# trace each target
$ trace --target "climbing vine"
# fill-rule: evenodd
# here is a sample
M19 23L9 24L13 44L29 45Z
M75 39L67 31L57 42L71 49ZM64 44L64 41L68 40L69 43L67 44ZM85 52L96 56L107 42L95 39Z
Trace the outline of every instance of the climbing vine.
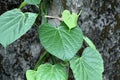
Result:
M81 14L72 13L71 14L69 10L64 10L61 18L57 18L61 21L61 24L58 26L54 26L51 24L47 22L45 22L39 25L38 34L39 32L39 38L42 45L45 49L46 50L40 57L40 58L36 64L34 69L32 70L27 70L26 73L27 80L68 80L68 72L69 74L68 68L70 67L72 70L75 80L102 80L102 74L104 70L103 67L103 62L102 58L100 54L93 43L88 37L84 36L82 31L79 25L77 24L78 18L80 15ZM39 3L39 5L43 2L40 0L24 0L23 4L22 2L19 8L13 9L8 11L4 13L0 16L0 42L3 46L5 48L10 44L11 44L16 40L26 33L32 26L35 22L36 18L40 15L45 19L47 20L48 17L55 18L57 17L54 17L48 16L44 14L28 12L23 13L21 10L22 8L28 4L37 6L37 8ZM55 57L52 57L50 58L54 58L52 64L51 62L42 64L42 61L48 53ZM84 50L81 56L77 55L78 52L82 47L84 41L88 46L89 47L84 48ZM62 60L58 62L56 60L56 58L60 60Z

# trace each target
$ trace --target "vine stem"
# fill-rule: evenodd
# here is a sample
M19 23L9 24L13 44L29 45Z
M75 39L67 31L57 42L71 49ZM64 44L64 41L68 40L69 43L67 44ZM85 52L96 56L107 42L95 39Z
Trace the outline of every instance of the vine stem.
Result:
M58 19L59 21L63 21L62 18L53 16L45 15L46 18Z
M81 15L82 11L81 9L78 15L79 17Z
M41 24L46 23L47 23L47 19L42 15L46 15L48 12L48 3L47 2L49 1L46 0L42 0L44 1L40 4L42 5L36 6L39 7L39 14L41 14L42 20ZM36 69L41 65L39 64L43 64L42 63L46 58L48 56L47 51L44 51L40 56L37 62L34 67L34 70L38 70Z
M5 46L4 50L5 56L7 53L6 47Z
M41 63L42 65L42 61L46 58L47 52L48 51L44 51L42 55L40 57L35 65L34 70L38 70L36 69L38 68Z
M27 3L25 1L21 3L18 9L20 9L27 5Z

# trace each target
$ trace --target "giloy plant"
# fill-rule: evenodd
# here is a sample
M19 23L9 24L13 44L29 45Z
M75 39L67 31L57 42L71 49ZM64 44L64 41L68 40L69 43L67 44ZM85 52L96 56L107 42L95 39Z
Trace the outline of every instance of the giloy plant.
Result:
M49 23L45 22L39 26L38 33L39 31L39 38L42 45L45 49L46 50L40 57L40 58L36 64L34 70L27 70L26 73L27 80L68 80L68 76L69 70L67 69L71 68L75 80L102 80L102 74L104 70L103 64L103 60L100 54L93 43L88 37L84 36L82 31L80 27L78 26L77 21L80 14L72 13L71 15L70 11L66 10L64 10L62 14L62 20L60 25L56 27ZM21 10L24 6L28 4L32 5L36 5L36 6L40 5L45 1L37 0L24 0L23 4L22 2L20 6L21 7L11 10L10 10L4 13L0 16L0 42L3 46L5 48L10 44L19 38L27 32L32 26L35 22L35 21L38 16L39 15L44 16L42 15L37 13L27 12L23 13ZM52 62L42 64L42 63L44 59L47 54L51 54L52 56L51 58ZM89 47L84 48L84 50L81 56L80 56L77 54L78 52L81 48L83 44L85 41L88 46ZM58 57L59 63L57 60Z

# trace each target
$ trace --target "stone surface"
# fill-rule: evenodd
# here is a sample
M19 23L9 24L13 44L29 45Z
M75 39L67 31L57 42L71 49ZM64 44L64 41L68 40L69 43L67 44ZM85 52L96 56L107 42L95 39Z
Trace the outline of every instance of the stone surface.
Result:
M51 6L49 10L49 15L57 16L61 16L61 11L62 13L63 9L68 9L73 12L79 13L79 12L82 8L82 13L80 17L78 22L82 29L84 33L84 35L88 36L94 42L97 47L97 48L101 53L102 56L104 60L105 72L104 70L103 80L119 80L120 78L120 0L51 0L54 1L50 4ZM4 50L2 46L0 46L0 80L25 80L25 71L30 68L32 69L34 66L34 65L40 54L41 48L40 43L38 37L37 29L39 29L35 26L33 26L33 28L29 30L26 34L9 46L8 45L6 53L5 55ZM22 0L0 0L0 14L8 10L18 7ZM29 6L22 9L25 11L30 11L34 12L36 10L33 6ZM58 25L59 24L58 21L50 20L49 21L50 23L55 25L57 24ZM74 80L72 76L71 77L69 80Z

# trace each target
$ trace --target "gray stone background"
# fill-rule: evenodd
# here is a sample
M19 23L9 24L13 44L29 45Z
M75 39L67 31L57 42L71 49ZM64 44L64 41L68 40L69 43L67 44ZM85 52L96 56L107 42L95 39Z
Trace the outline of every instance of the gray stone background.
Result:
M103 74L103 80L120 80L120 0L51 0L54 2L50 3L49 11L49 15L57 16L60 15L63 10L64 9L68 9L74 12L79 12L81 8L83 10L78 22L84 33L87 36L94 42L97 48L100 52L104 60L104 64L105 70ZM31 29L24 35L13 43L7 47L7 52L5 55L4 50L4 49L1 44L0 47L0 80L25 80L25 72L26 70L34 67L36 61L40 55L40 54L42 47L39 42L37 29L39 28L34 25L33 25L32 29ZM0 0L0 14L1 14L8 10L15 8L17 8L19 5L23 0ZM30 11L35 12L38 10L33 6L28 6L24 8L23 11ZM59 22L55 20L49 20L49 22L55 25ZM38 23L40 23L40 20L38 20Z

